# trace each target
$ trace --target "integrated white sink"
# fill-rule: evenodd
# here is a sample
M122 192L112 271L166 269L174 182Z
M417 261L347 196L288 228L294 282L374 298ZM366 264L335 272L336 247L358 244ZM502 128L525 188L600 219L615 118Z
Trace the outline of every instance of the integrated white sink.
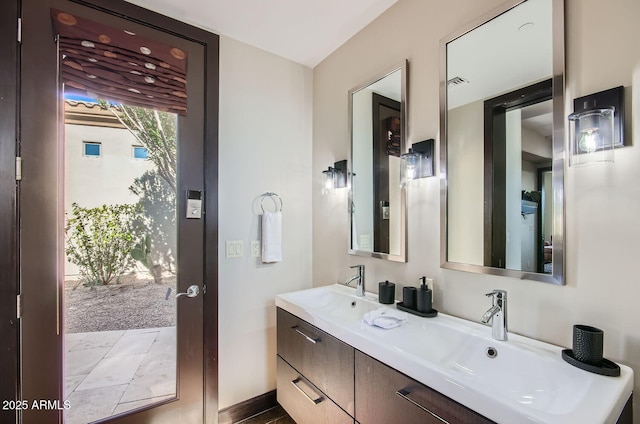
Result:
M509 341L497 341L491 338L491 328L477 323L441 314L434 318L423 318L408 314L408 322L400 327L389 330L369 326L361 320L365 313L381 307L396 307L378 304L376 294L367 293L365 298L355 297L355 289L336 284L276 296L276 305L371 356L442 393L498 423L559 423L615 423L632 391L633 385L633 370L621 364L621 375L617 377L602 376L579 369L565 362L561 357L561 347L509 333Z

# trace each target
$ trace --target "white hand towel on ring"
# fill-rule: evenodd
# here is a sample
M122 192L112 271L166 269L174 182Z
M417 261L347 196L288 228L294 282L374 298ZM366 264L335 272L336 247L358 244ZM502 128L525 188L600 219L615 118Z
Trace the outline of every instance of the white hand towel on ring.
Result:
M282 261L282 214L280 211L274 212L267 212L265 211L262 216L262 263L273 263Z

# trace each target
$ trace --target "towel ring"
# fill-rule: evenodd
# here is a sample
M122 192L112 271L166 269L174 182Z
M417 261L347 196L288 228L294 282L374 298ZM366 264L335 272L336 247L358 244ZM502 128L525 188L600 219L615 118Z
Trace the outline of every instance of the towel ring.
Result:
M278 204L275 199L276 197L280 204L280 208L279 211L281 212L283 208L283 202L282 200L276 193L272 192L266 192L261 195L262 199L260 205L263 213L264 211L265 213L264 204L264 200L267 196L268 197L273 201L276 209L277 212L278 210Z

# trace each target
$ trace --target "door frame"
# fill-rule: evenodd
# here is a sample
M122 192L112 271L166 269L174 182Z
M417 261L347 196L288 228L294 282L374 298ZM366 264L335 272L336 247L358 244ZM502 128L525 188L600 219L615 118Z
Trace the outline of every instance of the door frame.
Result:
M214 424L218 423L218 318L217 314L218 294L218 135L219 93L219 36L121 0L68 0L79 5L134 21L147 27L174 35L202 45L204 50L205 69L204 146L204 188L205 192L203 249L204 253L203 328L203 372L202 381L204 396L203 422ZM10 199L15 199L16 185L12 174L10 179L2 178L0 189L0 248L10 243L8 259L2 256L2 265L8 262L9 275L0 274L2 311L15 311L16 296L3 295L12 288L18 291L19 271L18 256L20 249L17 233L19 228L15 223L19 216ZM0 58L4 59L0 68L0 75L6 76L0 84L7 82L9 91L13 88L15 102L5 108L17 114L20 106L19 61L19 51L15 48L2 49ZM15 140L20 128L15 125L0 128L0 159L3 169L13 170L16 152ZM15 370L15 382L19 385L20 354L17 350L9 355L2 351L0 365L10 365L4 369ZM15 7L15 16L18 16L18 0L10 5L3 4L1 47L8 43L4 36L5 28L13 29L11 13L4 13L6 8ZM0 337L14 337L18 349L18 329L7 328L3 312ZM60 363L59 353L52 351L47 364ZM0 119L9 121L11 114L4 114L5 104L0 103L3 113ZM11 85L10 72L12 65L16 83ZM11 390L2 380L2 394ZM16 399L21 395L17 387L12 397ZM13 194L4 187L13 184ZM15 51L14 57L3 57ZM4 222L14 222L13 228ZM14 140L13 145L8 142L9 138ZM4 85L0 85L0 90L5 90ZM5 276L9 282L4 285ZM30 82L23 81L23 86Z
M19 63L17 35L18 9L18 0L8 0L3 2L0 8L0 252L4 252L0 256L0 338L2 345L0 352L0 363L2 379L0 386L0 401L17 400L19 387L18 372L19 344L19 321L17 317L18 271L18 252L17 243L18 233L16 201L17 189L15 174L15 159L17 155L17 107L18 69ZM16 422L17 412L12 407L6 410L0 404L0 422Z
M506 123L506 112L518 109L552 99L552 79L548 79L484 101L484 228L484 266L498 268L506 268Z

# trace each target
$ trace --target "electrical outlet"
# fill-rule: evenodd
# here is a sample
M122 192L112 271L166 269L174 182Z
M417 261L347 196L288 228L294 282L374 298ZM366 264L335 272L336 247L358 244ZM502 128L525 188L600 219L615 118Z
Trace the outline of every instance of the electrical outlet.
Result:
M242 258L244 253L243 250L243 240L236 240L234 241L226 241L226 258Z
M251 257L252 257L256 258L261 256L261 246L260 241L256 240L252 240L251 243Z

